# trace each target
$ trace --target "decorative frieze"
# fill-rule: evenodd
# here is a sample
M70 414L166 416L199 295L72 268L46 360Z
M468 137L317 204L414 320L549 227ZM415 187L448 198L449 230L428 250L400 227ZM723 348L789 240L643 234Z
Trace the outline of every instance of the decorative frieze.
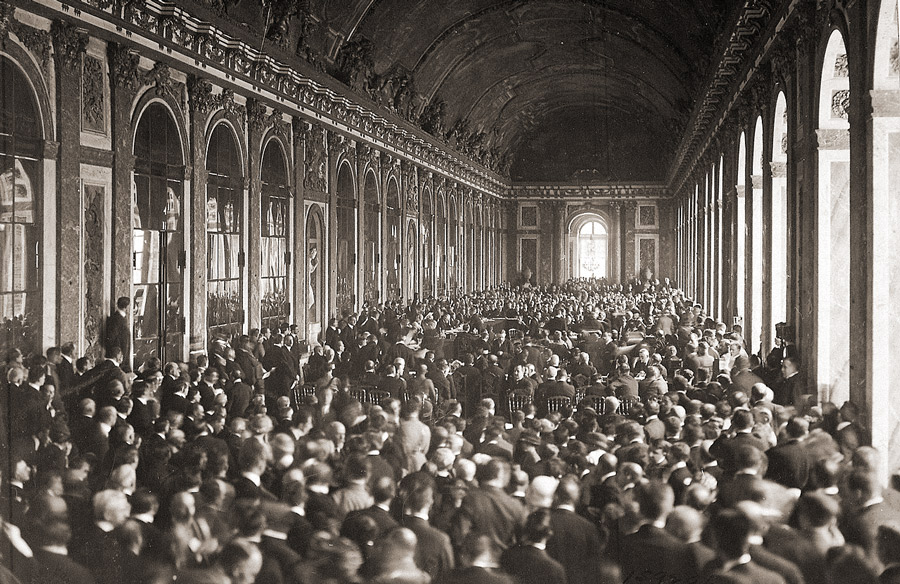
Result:
M326 192L327 182L327 159L325 139L326 134L323 128L317 124L304 124L301 133L305 144L304 173L304 187L309 190L317 192Z
M105 117L106 107L106 100L103 81L104 63L99 59L89 55L85 55L82 62L82 93L81 97L82 113L82 126L84 130L101 133L105 133L106 129Z

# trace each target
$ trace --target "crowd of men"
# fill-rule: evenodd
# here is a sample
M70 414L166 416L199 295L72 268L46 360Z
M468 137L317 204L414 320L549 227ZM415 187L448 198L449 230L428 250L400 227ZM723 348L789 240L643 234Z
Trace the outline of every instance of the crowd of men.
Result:
M0 583L221 583L225 584L498 583L900 583L900 499L896 490L879 482L881 458L866 442L866 429L855 404L819 403L804 381L800 359L788 338L766 355L749 354L741 330L710 318L668 281L614 286L592 280L574 280L554 287L500 287L458 298L375 306L334 319L313 343L287 325L212 342L208 352L187 362L132 362L126 318L111 319L101 360L77 357L72 343L33 356L9 349L0 379L3 473L0 512ZM119 318L127 314L127 298L118 305Z

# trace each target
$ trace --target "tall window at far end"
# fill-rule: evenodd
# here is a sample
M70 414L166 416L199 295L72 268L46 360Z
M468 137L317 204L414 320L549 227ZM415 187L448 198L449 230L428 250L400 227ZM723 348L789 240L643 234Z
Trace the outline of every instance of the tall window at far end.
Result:
M578 276L585 278L607 278L608 250L608 233L604 225L598 221L589 221L580 228L578 235L578 250L579 254L578 271Z

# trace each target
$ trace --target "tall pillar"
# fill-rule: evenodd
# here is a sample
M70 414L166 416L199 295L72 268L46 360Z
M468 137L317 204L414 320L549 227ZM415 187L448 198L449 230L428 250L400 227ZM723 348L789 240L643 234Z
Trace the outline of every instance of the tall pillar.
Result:
M622 266L623 262L622 241L622 211L622 203L618 201L613 201L608 204L611 210L612 223L609 240L611 244L610 254L611 260L609 263L611 267L610 280L613 282L620 282L622 278Z
M57 259L56 302L49 302L44 298L44 305L55 309L55 315L71 315L73 318L62 318L42 319L46 322L58 321L58 327L53 343L58 344L69 341L80 341L76 344L80 355L84 349L81 345L82 332L79 318L74 318L76 311L71 309L72 292L81 288L83 262L80 256L82 246L82 221L83 205L81 200L80 139L81 120L80 101L71 99L72 95L80 95L82 90L82 63L88 43L87 35L70 25L58 20L52 27L53 34L56 77L57 114L58 168L59 184L57 208L58 228L55 255ZM102 316L109 314L109 306L101 306L100 311ZM96 233L92 236L102 239L102 233ZM51 158L57 158L57 152L51 152ZM89 308L82 305L77 313ZM52 227L48 225L44 229L52 231ZM94 357L103 356L95 352Z
M262 141L266 125L266 106L253 98L248 98L246 109L247 113L248 139L247 143L248 155L248 176L247 181L249 189L248 212L248 249L247 253L248 311L246 322L249 328L259 328L261 321L261 238L262 211L261 207L262 189L261 173Z
M871 157L869 184L872 196L867 215L869 242L867 251L870 295L867 308L867 319L870 324L866 341L866 387L865 406L873 445L884 453L880 474L883 480L887 480L887 474L900 467L900 445L895 438L900 432L900 413L893 407L900 399L900 393L890 367L884 366L900 353L900 315L896 309L897 290L900 285L900 237L895 226L900 225L900 203L895 196L900 183L900 90L876 90L871 92L872 116L868 119Z

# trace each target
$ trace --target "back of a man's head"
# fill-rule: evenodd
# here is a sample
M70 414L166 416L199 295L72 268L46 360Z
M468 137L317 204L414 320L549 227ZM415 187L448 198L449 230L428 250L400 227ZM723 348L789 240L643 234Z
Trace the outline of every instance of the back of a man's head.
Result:
M670 533L685 543L691 543L699 541L704 527L704 522L703 515L695 508L685 505L679 505L674 508L667 518L665 529Z
M802 495L798 500L794 510L794 514L801 528L821 528L831 525L840 512L840 507L833 497L816 492L811 492Z
M732 419L732 424L737 431L746 430L752 428L754 424L754 419L752 414L750 411L741 409L734 412Z
M488 535L482 533L470 532L463 540L460 551L460 558L463 565L467 567L474 565L476 562L489 564L496 563L499 557L499 551L497 543Z
M809 431L809 421L802 417L793 417L787 424L785 428L786 434L793 439L803 438Z
M510 477L510 468L507 462L494 458L478 468L477 476L480 484L488 484L502 489L506 487Z
M734 451L734 466L737 471L754 469L759 470L762 460L762 453L755 446L747 444L740 444Z
M523 530L523 538L525 542L532 544L544 542L552 536L553 532L550 518L551 516L550 511L546 509L537 509L528 515Z
M636 488L636 497L640 513L643 518L651 522L664 521L673 508L675 499L673 490L669 485L660 481L650 481L640 485Z
M409 514L419 513L423 512L427 513L431 508L434 501L434 490L431 484L424 483L413 489L408 495L405 502L405 512Z
M576 505L580 499L581 487L579 479L573 475L567 475L561 478L556 490L555 497L555 503L557 506L564 505Z
M394 497L396 493L396 484L392 477L384 476L380 476L375 482L372 489L372 495L375 503L385 503L391 501Z
M749 538L753 529L752 521L742 512L729 509L721 511L710 520L710 527L715 548L721 557L725 559L738 559L749 551Z

